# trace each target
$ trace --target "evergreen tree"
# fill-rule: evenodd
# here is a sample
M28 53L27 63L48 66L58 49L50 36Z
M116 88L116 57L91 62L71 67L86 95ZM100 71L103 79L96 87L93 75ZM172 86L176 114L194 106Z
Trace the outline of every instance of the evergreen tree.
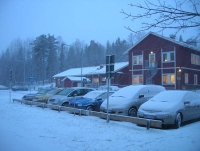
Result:
M179 37L179 41L182 42L183 42L183 39L181 34Z
M58 42L57 42L55 37L50 35L48 35L46 44L47 44L46 48L47 52L47 62L46 73L50 83L51 81L52 83L52 76L56 74L58 72L57 67L57 54L56 49L57 51L57 46Z

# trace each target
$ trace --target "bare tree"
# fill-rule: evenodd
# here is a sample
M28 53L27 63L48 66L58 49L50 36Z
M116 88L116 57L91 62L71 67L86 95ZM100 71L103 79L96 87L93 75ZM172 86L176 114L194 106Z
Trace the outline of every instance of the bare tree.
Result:
M198 12L199 6L199 0L174 0L174 6L165 3L165 1L157 0L159 2L156 4L151 1L145 0L144 5L140 4L129 4L130 6L134 8L133 12L137 12L134 10L138 9L143 13L137 14L128 13L123 10L120 12L126 16L125 18L130 18L134 21L135 20L139 20L145 19L143 23L142 21L142 26L139 30L135 30L129 27L124 27L127 29L135 33L146 31L153 29L153 28L158 30L158 32L162 32L166 29L174 29L176 30L176 34L181 30L187 29L190 28L194 28L200 31L200 13ZM186 11L185 7L186 8L187 6L188 10ZM151 18L151 21L147 20ZM198 34L200 33L199 31Z
M145 32L138 32L134 34L132 33L131 32L128 36L127 41L128 42L130 46L132 46L137 42L143 38L146 34Z

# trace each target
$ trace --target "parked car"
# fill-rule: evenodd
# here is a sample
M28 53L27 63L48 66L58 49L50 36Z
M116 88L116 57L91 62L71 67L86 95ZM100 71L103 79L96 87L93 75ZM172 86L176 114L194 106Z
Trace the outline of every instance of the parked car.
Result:
M9 88L3 85L0 85L0 90L8 90Z
M119 90L119 87L117 86L109 86L109 91L115 91ZM107 90L108 88L108 86L106 85L102 85L104 86L100 86L97 90Z
M141 105L138 111L138 117L142 118L160 120L162 121L163 125L170 125L174 124L175 127L178 128L181 126L181 123L190 120L195 119L200 117L200 95L194 92L190 91L172 90L168 90L170 91L166 91L162 92L155 96L145 103Z
M24 100L32 101L33 99L36 95L44 94L50 90L52 89L49 88L45 88L47 89L40 89L37 93L27 94L22 97L23 101Z
M133 116L133 117L137 116L137 111L141 104L142 104L154 96L162 91L165 91L165 89L163 86L153 85L131 85L120 89L114 93L109 97L109 105L108 112L112 114L116 114L128 116ZM101 105L100 110L103 112L107 112L107 100L105 100Z
M26 86L13 86L12 89L12 91L28 91L28 87Z
M78 98L84 95L89 92L94 90L93 88L79 87L73 87L71 88L65 88L65 89L61 91L57 94L49 98L48 102L47 103L51 105L66 106L68 106L70 101L74 99L76 95L76 98Z
M107 98L107 93L108 95L107 91L103 90L104 91L97 90L95 91L93 91L89 92L82 97L78 99L70 101L70 107L75 107L75 108L88 110L95 111L100 111L100 106L105 99ZM114 91L110 91L108 96L109 96L114 93Z
M46 103L47 103L48 99L51 97L55 95L64 89L65 88L52 88L51 90L47 91L47 92L42 94L38 94L34 96L33 101L37 102Z

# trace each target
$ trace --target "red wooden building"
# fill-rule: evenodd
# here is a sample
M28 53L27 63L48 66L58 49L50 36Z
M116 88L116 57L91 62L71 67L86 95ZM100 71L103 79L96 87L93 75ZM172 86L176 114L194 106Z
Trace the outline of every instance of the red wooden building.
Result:
M164 37L160 35L150 32L138 42L131 48L123 54L128 54L129 58L129 85L134 84L153 84L162 85L169 89L185 89L192 86L193 87L200 86L200 52L194 47L182 42L178 42L173 39Z
M105 65L102 65L98 66L94 66L78 68L72 68L65 71L57 74L52 77L54 78L57 87L72 87L81 86L97 88L102 85L106 85L107 84L106 75L106 67ZM113 78L110 80L111 84L119 87L127 86L129 82L127 79L130 79L128 78L129 74L128 67L128 62L118 62L120 63L115 63L114 72L114 78Z

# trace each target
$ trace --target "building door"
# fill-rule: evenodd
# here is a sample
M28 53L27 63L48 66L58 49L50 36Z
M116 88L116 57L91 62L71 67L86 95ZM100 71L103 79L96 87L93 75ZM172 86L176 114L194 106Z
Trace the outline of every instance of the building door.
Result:
M152 68L150 67L155 67L155 53L150 53L149 56L149 67Z

